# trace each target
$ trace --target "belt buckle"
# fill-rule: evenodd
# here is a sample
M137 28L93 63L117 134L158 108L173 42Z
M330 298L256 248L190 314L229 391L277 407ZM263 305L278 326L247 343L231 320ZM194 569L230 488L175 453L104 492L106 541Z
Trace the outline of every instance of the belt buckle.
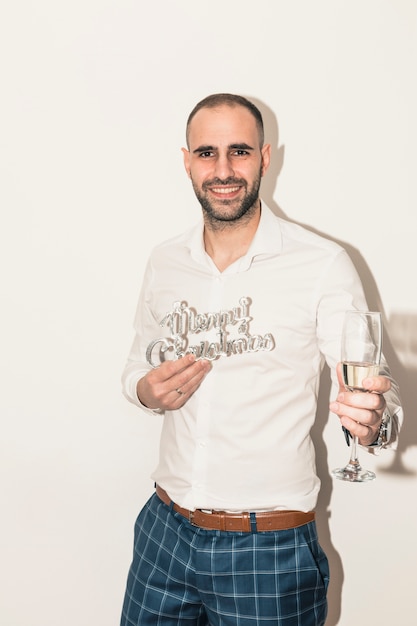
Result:
M188 520L191 525L199 527L201 526L199 524L194 522L194 518L196 514L197 513L201 514L202 512L204 518L204 515L210 515L214 512L213 511L212 509L198 509L194 510L189 510L188 513Z

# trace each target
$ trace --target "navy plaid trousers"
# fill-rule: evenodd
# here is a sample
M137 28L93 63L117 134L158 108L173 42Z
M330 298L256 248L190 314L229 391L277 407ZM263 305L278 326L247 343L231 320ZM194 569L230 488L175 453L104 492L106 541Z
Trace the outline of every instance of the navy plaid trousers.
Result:
M327 558L318 543L315 523L311 522L300 527L288 530L249 533L205 530L193 526L182 516L166 505L154 494L140 513L136 522L133 561L129 571L121 621L121 626L300 626L324 626L327 610L326 594L329 574Z

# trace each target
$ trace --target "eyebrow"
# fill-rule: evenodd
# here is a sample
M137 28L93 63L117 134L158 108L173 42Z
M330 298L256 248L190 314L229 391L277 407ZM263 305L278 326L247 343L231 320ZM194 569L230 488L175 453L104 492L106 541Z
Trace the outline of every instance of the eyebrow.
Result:
M228 149L253 151L254 149L253 147L245 143L233 143L235 144L229 144ZM193 150L193 154L204 152L212 151L216 150L216 147L211 145L202 145Z

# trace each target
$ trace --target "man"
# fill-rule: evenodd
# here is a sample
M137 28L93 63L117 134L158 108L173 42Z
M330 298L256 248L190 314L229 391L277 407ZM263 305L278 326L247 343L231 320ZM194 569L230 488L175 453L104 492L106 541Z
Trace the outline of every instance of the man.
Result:
M187 122L187 149L183 149L185 168L202 209L202 221L188 232L158 246L150 256L135 320L136 335L122 379L125 396L148 413L164 414L159 463L153 475L157 489L140 514L136 523L134 559L129 574L121 624L125 626L153 624L318 626L324 624L327 607L328 563L317 541L314 513L319 487L310 432L315 416L319 376L325 358L341 390L330 408L363 446L388 445L396 439L399 405L396 388L384 363L380 375L364 380L364 388L375 393L346 393L338 363L342 322L345 310L367 308L359 279L344 249L274 215L259 198L260 181L269 166L271 147L264 143L262 118L258 109L244 97L218 93L197 104ZM389 419L394 426L390 442L383 441L381 427Z

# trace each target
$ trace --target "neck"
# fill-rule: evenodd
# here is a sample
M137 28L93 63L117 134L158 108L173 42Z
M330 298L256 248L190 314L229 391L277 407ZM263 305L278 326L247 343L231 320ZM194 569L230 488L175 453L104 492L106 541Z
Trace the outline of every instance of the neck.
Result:
M247 220L243 218L237 222L219 222L215 224L205 218L204 237L204 243L206 252L212 259L218 269L222 272L235 261L246 254L250 246L259 224L261 212L261 205L259 200Z

